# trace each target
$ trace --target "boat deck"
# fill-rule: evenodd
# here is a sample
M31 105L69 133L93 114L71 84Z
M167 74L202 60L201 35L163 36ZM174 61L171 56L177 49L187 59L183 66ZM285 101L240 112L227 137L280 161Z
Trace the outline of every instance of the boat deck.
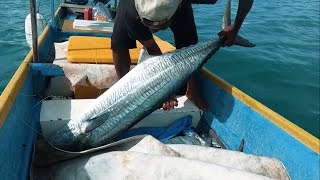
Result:
M61 51L54 47L54 43L67 43L72 36L89 36L110 38L111 34L89 30L82 31L73 27L74 20L83 17L83 7L64 5L56 10L54 24L46 26L38 40L39 63L32 63L32 50L28 53L9 83L0 98L0 127L1 148L0 160L3 165L0 169L2 179L77 179L81 178L94 179L138 177L148 179L167 178L177 179L194 177L200 179L237 179L241 178L256 179L319 179L319 139L311 135L251 97L203 67L198 74L198 89L202 97L210 103L209 110L203 113L188 103L187 99L180 99L183 106L172 111L179 115L185 115L194 113L194 119L200 119L199 122L193 122L193 127L198 126L193 133L184 132L173 138L161 139L156 136L137 135L114 140L104 145L79 152L70 152L57 149L46 142L43 137L52 134L57 128L54 124L65 123L74 117L82 109L110 87L100 88L89 84L77 84L75 89L66 74L64 63L78 71L86 70L89 63L71 63L64 57L54 57L54 49L64 53L68 50ZM159 114L151 113L155 117L160 119L158 121L150 120L146 126L159 126L169 124L171 120L163 119L165 111L159 110ZM97 69L107 64L90 63ZM186 107L190 107L189 113L184 112ZM217 139L220 139L224 147L219 144ZM114 66L109 62L109 68ZM170 113L169 118L175 115ZM82 69L75 68L80 65Z

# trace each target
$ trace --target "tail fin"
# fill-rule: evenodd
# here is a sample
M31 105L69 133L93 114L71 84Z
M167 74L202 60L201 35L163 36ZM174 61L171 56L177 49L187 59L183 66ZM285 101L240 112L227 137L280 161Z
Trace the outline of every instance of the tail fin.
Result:
M231 25L231 0L227 0L227 3L225 8L223 17L222 22L222 29L226 28L226 27ZM252 43L248 40L238 35L235 41L235 45L243 46L244 47L255 47L256 45Z
M252 43L248 40L238 35L235 41L235 45L237 45L245 47L254 47L257 45L253 43Z

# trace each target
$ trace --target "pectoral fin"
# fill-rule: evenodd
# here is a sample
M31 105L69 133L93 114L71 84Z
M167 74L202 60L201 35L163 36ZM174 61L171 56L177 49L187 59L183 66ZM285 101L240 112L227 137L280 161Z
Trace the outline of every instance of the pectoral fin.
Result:
M106 114L103 114L97 117L95 117L91 119L86 120L81 126L81 131L82 133L86 133L89 132L103 124L109 117L108 113L104 113Z
M143 62L153 57L155 56L153 56L148 54L148 53L145 47L144 47L140 50L140 54L138 60L138 64Z

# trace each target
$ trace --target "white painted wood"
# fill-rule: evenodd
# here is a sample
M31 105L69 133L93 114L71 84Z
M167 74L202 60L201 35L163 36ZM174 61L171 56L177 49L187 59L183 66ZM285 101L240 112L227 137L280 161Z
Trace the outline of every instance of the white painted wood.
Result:
M112 22L103 22L88 20L81 20L75 19L73 23L73 27L74 29L85 30L91 30L102 31L111 32L113 31L113 27L114 23Z
M192 115L193 117L192 126L195 127L197 126L200 120L201 115L201 111L198 107L194 105L194 103L185 96L182 96L177 98L178 102L178 107L175 107L175 109L168 111L163 111L162 109L158 109L138 123L132 128L145 127L164 127L169 125L178 119L184 117L188 115Z
M76 116L81 112L85 110L89 105L95 101L95 99L73 99L69 100L46 100L42 102L40 117L40 122L42 130L43 135L49 137L58 130L64 125L68 123L68 121ZM161 109L156 110L133 127L133 128L142 127L163 127L167 126L171 124L176 120L182 117L189 115L193 115L193 120L192 124L195 128L199 122L202 113L200 109L193 104L186 96L178 97L179 106L174 109L170 111L164 111Z

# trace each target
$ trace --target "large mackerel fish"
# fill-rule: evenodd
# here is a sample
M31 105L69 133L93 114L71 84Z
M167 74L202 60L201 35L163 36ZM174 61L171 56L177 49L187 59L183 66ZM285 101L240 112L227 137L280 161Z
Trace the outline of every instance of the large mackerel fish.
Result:
M55 147L63 150L72 151L80 151L104 145L111 142L116 137L133 126L155 110L161 107L162 103L172 97L180 87L186 83L193 73L203 66L213 54L217 52L224 42L220 37L219 39L199 43L195 45L158 56L150 56L146 54L141 55L141 62L109 89L95 100L85 111L76 118L71 120L50 138L48 142ZM231 0L228 0L225 10L222 24L223 28L231 24L230 12L231 6ZM235 44L247 47L252 47L255 45L244 39L238 36Z

